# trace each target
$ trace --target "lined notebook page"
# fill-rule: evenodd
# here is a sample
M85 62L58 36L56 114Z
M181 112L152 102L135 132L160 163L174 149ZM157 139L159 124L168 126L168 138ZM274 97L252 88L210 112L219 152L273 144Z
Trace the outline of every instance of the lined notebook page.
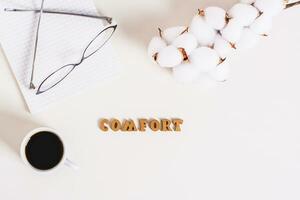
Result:
M29 90L30 79L34 46L36 28L39 14L31 12L5 12L3 8L9 8L40 9L41 0L1 0L0 5L0 42L24 97L29 109L33 113L40 112L50 104L54 102L58 102L63 98L80 93L87 88L92 88L106 79L114 77L119 72L119 63L109 43L94 55L86 60L79 66L59 85L47 92L40 95L36 95L36 90ZM89 43L104 27L102 20L75 16L59 15L48 14L44 13L41 21L37 54L34 83L36 87L52 72L64 65L78 63L82 56L83 51ZM45 0L44 8L59 11L66 11L87 14L97 15L97 11L92 0Z

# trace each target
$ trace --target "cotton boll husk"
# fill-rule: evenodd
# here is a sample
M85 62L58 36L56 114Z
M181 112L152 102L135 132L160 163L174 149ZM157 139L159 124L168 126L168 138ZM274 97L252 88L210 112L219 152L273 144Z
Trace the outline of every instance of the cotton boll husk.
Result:
M254 6L247 4L241 3L237 3L239 4L235 4L228 12L228 14L230 17L235 19L237 23L238 23L242 26L248 26L253 23L253 22L259 15L259 11Z
M213 44L215 36L216 36L216 30L212 28L212 27L208 25L202 16L196 15L193 19L190 26L189 31L190 33L194 34L197 39L198 43L203 46L208 46Z
M180 64L183 60L183 56L181 52L175 47L170 45L165 48L164 48L160 51L159 52L157 56L157 60L156 60L159 65L163 67L170 67L168 68L174 67Z
M208 25L209 25L214 28L214 29L219 30L223 29L226 24L226 11L224 9L217 7L209 7L204 10L205 14L204 18Z
M219 82L223 82L229 79L230 73L230 69L228 63L229 62L224 61L224 62L220 64L211 72L211 76L215 81Z
M279 14L285 7L285 5L284 0L256 0L255 4L254 4L256 8L257 8L262 12L267 15L271 16L275 16Z
M231 19L227 25L221 32L222 37L226 40L234 44L240 39L243 28L235 19Z
M178 48L183 48L187 54L187 55L191 55L190 54L193 50L197 48L198 44L196 37L193 34L189 33L185 33L179 36L173 41L172 45Z
M237 49L249 49L254 47L259 41L262 36L255 33L250 29L249 28L245 28L242 33L242 35L240 39L236 44Z
M173 77L179 82L183 83L187 83L194 82L197 78L198 77L200 72L199 73L199 68L198 68L190 63L182 63L182 64L173 68Z
M187 27L183 26L175 26L177 27L172 27L168 28L163 31L162 32L162 38L169 44L170 44L180 35L185 31Z
M207 72L211 70L215 67L217 66L220 61L220 57L219 57L217 52L213 49L206 47L200 47L192 51L192 52L189 57L190 62L194 65L198 67L201 70L199 71Z
M167 46L164 40L160 37L154 37L150 42L148 48L148 55L153 58L154 55L160 51Z
M216 37L214 45L214 48L217 52L219 56L223 59L225 59L229 54L233 52L234 49L230 43L223 38L218 34Z
M261 35L267 34L271 31L272 27L272 17L268 15L264 14L263 14L259 17L251 24L250 29L254 32Z
M257 0L240 0L241 3L252 4Z

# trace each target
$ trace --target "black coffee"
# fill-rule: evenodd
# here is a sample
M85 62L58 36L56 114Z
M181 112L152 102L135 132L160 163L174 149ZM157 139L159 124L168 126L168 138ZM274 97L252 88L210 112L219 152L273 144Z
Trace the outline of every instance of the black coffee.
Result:
M38 169L41 170L48 170L53 168L58 165L63 157L64 151L63 143L57 135L50 132L39 132L32 136L27 144L25 151L26 157L29 162L33 167Z

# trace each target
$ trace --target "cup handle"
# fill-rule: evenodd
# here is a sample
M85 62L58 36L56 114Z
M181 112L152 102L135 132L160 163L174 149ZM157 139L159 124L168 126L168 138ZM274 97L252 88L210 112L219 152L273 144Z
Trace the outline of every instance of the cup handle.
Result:
M67 158L68 159L66 159L64 164L69 167L73 169L74 170L78 170L79 168L79 166Z

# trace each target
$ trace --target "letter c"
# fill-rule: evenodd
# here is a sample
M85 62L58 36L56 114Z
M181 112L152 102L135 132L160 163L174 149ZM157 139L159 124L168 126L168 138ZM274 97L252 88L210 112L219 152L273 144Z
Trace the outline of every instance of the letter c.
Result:
M108 127L104 125L107 124L108 124L109 121L106 119L101 119L99 123L99 127L102 131L107 132L108 131Z

